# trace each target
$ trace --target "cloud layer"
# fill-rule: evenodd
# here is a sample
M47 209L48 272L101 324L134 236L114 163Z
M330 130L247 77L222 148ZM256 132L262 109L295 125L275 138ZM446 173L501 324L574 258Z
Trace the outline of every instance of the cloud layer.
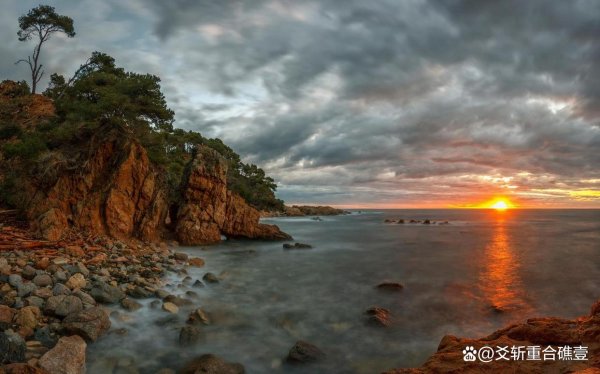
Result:
M61 13L74 17L77 36L73 39L54 38L43 52L48 71L72 72L93 49L107 52L128 69L159 74L170 105L176 112L177 126L201 131L204 135L221 137L248 160L264 167L280 183L280 196L291 202L325 203L352 206L440 206L471 204L494 195L506 195L526 206L600 206L600 63L600 3L596 1L405 1L379 0L370 2L346 0L298 1L269 0L241 1L142 0L72 3L64 0L49 3ZM16 41L17 17L38 3L5 1L1 17L0 72L3 78L26 79L25 67L12 65L33 47Z

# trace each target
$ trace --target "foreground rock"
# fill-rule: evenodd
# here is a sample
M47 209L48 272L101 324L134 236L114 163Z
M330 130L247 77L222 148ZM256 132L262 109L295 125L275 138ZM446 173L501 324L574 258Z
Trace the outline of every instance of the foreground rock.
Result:
M85 373L85 368L86 358L85 354L87 345L81 337L74 335L75 336L61 337L55 347L43 355L39 361L39 366L44 369L53 374L80 374Z
M70 333L79 335L87 341L90 342L96 341L102 335L107 332L111 325L110 319L105 311L99 307L94 307L83 311L69 315L63 320L63 328Z
M293 364L313 362L318 360L325 356L325 355L319 348L314 345L304 341L297 341L293 347L290 350L286 359L287 362Z
M182 374L243 374L245 373L244 367L238 363L230 363L215 355L207 354L199 357L187 363L180 372Z
M419 368L407 369L394 369L385 373L390 374L468 373L482 372L489 373L562 373L571 372L593 374L600 372L600 300L593 306L591 315L571 320L556 318L533 318L522 324L516 324L497 331L483 339L472 339L460 338L449 335L444 337L439 344L437 352L433 355ZM515 361L497 360L487 363L479 361L465 361L463 351L467 346L472 347L478 352L484 346L495 348L501 346L526 346L538 346L543 350L550 346L552 350L558 351L559 347L588 347L587 360L532 360L523 360Z

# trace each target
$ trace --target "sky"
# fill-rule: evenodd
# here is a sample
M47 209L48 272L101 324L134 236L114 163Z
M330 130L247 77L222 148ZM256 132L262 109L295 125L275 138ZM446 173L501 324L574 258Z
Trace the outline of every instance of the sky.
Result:
M158 75L170 108L176 112L176 127L198 131L207 137L219 137L240 154L244 161L258 164L279 183L278 196L288 203L325 204L360 208L475 207L500 196L521 207L556 208L600 208L600 18L600 0L575 1L345 0L300 1L266 0L109 0L45 1L73 19L77 36L54 35L41 52L47 77L54 72L70 76L93 51L106 52L127 70ZM2 0L0 16L0 79L28 79L27 67L13 62L30 54L34 43L17 41L18 17L39 4L39 0Z

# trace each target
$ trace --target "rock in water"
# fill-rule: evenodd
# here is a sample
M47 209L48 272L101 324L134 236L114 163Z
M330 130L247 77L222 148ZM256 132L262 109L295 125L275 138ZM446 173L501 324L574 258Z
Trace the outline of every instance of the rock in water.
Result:
M60 338L56 346L41 357L39 361L39 366L52 374L81 374L85 373L85 366L86 358L85 353L87 344L80 336L75 335L71 336Z
M184 347L192 345L196 343L200 340L201 336L201 329L195 326L185 326L181 328L179 338L179 344Z
M288 243L284 243L283 246L284 249L311 249L312 247L311 245L302 243L296 243L292 244Z
M25 361L26 344L22 337L17 334L10 331L0 332L0 364L6 364Z
M391 325L391 314L389 310L385 308L379 307L371 307L365 312L368 316L368 323L376 326L385 327Z
M219 281L218 277L214 274L209 272L210 273L206 273L203 277L203 280L208 283L219 283Z
M205 263L203 259L199 258L192 258L188 260L189 265L192 266L197 267L201 267L205 265Z
M380 290L389 291L400 291L404 288L402 284L397 282L384 282L377 285L376 288Z
M182 374L200 374L198 373L207 374L245 374L245 369L240 363L229 363L223 359L213 354L205 354L187 363L180 372Z
M126 298L122 300L121 301L121 306L127 310L132 311L134 311L139 309L143 306L141 304L131 299L127 298Z
M319 348L314 345L304 341L297 341L293 347L290 350L286 359L290 363L303 363L312 362L316 361L320 359L325 355Z
M162 306L162 309L168 312L173 314L177 314L179 312L179 308L173 303L169 302L165 302Z
M93 307L80 312L68 315L63 321L63 327L67 332L79 335L89 342L95 341L106 332L110 328L111 324L109 317L103 309L99 307Z

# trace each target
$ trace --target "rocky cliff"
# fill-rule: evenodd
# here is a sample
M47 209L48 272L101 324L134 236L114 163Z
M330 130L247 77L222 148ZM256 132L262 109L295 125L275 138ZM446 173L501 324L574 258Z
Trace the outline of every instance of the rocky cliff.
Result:
M290 239L290 236L280 231L277 226L258 223L260 216L258 211L246 204L241 197L227 189L227 163L216 151L206 147L200 147L195 156L188 165L184 178L181 203L176 218L176 232L178 240L183 244L189 244L219 241L222 234L231 237L258 239L265 238L272 239Z
M495 332L487 337L480 339L467 339L448 335L441 340L437 352L433 355L419 368L403 369L394 369L383 374L475 373L584 373L588 374L600 373L600 299L592 307L590 315L571 320L556 318L533 318L522 324L516 324ZM503 359L496 355L488 362L483 362L479 359L472 361L465 361L463 350L470 346L477 353L484 346L491 347L495 350L499 347L508 347L507 355L509 360ZM535 346L540 347L540 360L525 359L530 356L525 352L522 359L517 361L512 358L512 346L519 347ZM558 351L566 346L571 347L571 356L560 357ZM584 357L581 349L576 357L574 347L585 347L586 351ZM542 353L545 348L547 352Z
M71 227L97 234L104 234L118 238L136 238L149 241L173 238L186 245L207 244L220 241L222 235L229 237L272 240L291 238L273 225L259 224L259 212L250 206L240 197L227 189L226 179L227 163L216 151L200 145L196 154L189 163L181 185L181 201L168 202L169 191L159 172L151 163L144 148L134 140L114 137L95 146L81 169L63 174L48 190L38 189L28 214L34 230L48 240L59 240Z
M109 123L102 124L94 132L81 132L76 142L45 151L34 159L24 161L27 146L19 148L17 156L7 157L4 151L14 144L26 144L23 139L33 139L36 126L47 125L56 114L51 100L41 95L24 94L22 84L6 81L0 84L0 147L0 181L5 181L9 170L18 187L19 203L34 231L41 237L53 241L61 239L73 228L93 234L100 234L122 239L135 238L147 241L174 239L186 245L215 243L221 240L222 235L229 237L272 240L291 238L276 226L260 224L258 211L247 204L243 198L227 188L227 162L218 152L209 147L198 145L189 159L184 175L179 182L167 183L164 168L150 161L147 151L129 129Z

